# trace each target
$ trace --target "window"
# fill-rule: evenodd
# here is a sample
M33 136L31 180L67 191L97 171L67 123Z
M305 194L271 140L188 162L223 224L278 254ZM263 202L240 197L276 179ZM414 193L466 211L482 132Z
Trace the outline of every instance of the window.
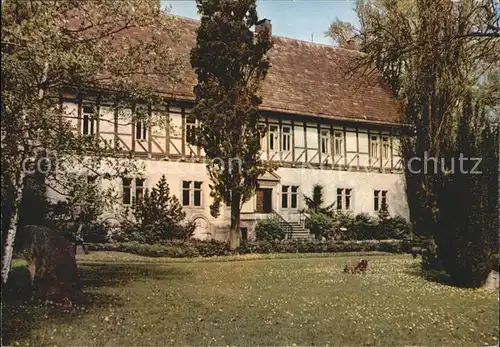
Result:
M135 201L142 200L144 195L145 185L145 179L140 179L122 178L123 191L122 198L123 204L128 205ZM132 193L134 190L135 194L133 196Z
M374 158L378 158L379 156L379 140L378 136L371 136L370 139L370 156Z
M193 206L197 207L202 206L202 182L196 181L183 181L182 186L182 204L185 206Z
M85 135L94 135L96 131L97 122L95 109L94 105L83 105L82 114L83 121L82 128L82 134Z
M351 210L352 206L352 189L338 188L337 191L337 203L336 201L337 210Z
M323 131L321 131L321 153L323 154L327 154L330 152L329 145L329 141L330 137L328 129Z
M337 156L342 156L343 154L343 133L341 132L335 132L334 138L335 136L334 149L334 154Z
M189 206L190 204L190 189L191 181L183 181L182 195L183 199L182 202L184 206Z
M270 126L269 131L269 149L271 150L275 150L277 146L276 142L277 136L277 130L278 130L277 126Z
M297 209L298 207L298 186L282 186L282 208L286 209L287 208Z
M384 190L374 190L374 211L380 211L381 208L385 206L387 209L387 195L388 191Z
M136 179L135 182L135 187L136 185L135 192L135 197L136 201L142 200L144 195L144 184L145 180L143 179Z
M123 204L125 204L127 205L131 203L131 193L132 179L128 178L123 178L122 182L123 186L123 195L122 193L123 200Z
M147 127L145 122L140 120L139 120L137 121L136 122L136 139L139 140L145 140L147 135Z
M290 204L291 208L295 208L294 209L298 207L298 187L296 186L292 186L291 189L291 202Z
M289 188L291 187L287 186L282 186L282 208L288 208L288 202Z
M285 127L286 126L282 127L282 150L285 151L290 151L291 145L291 128L287 126Z
M196 121L194 117L192 116L188 116L186 119L186 133L185 131L186 138L186 142L191 144L194 143L195 139L196 123Z
M351 193L352 189L345 189L345 210L350 210L351 208Z
M389 159L390 157L390 146L389 137L385 136L383 137L382 138L382 142L383 158L385 159Z
M136 118L135 126L136 128L136 139L139 140L146 140L147 138L147 123L145 120L149 113L148 111L148 107L145 105L136 105L134 111L134 115Z
M202 188L201 190L202 182L193 182L194 184L194 206L201 206L201 196Z

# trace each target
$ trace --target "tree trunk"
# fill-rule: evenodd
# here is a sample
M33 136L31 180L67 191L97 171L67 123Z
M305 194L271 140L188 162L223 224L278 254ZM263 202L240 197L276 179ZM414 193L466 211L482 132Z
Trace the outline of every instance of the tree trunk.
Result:
M4 255L2 261L2 279L3 283L7 283L8 276L10 269L13 251L14 243L15 238L18 226L18 219L19 207L21 203L22 198L24 189L24 178L25 174L23 170L22 170L20 175L19 182L17 185L15 198L12 209L5 245Z
M241 238L240 221L240 209L241 195L238 193L233 193L231 197L231 215L230 238L230 246L233 250L239 247Z
M2 261L2 279L3 283L7 283L8 276L10 269L15 238L17 232L19 219L19 210L24 191L26 173L21 164L18 185L17 183L15 198L13 205L12 212L10 216L9 226L6 239L4 254ZM43 72L41 78L41 84L45 83L47 79L49 66L48 62L45 62ZM42 100L44 96L44 89L39 87L38 94L38 99ZM25 112L21 112L21 123L24 125L26 121L26 116ZM23 136L26 138L30 138L30 134L25 130ZM27 153L31 153L31 149L29 145Z

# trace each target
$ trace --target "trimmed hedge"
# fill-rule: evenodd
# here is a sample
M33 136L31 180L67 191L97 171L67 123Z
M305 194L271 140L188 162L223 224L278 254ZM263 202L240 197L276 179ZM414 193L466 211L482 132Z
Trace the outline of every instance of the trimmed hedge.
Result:
M169 257L176 258L222 256L238 254L296 253L370 252L374 251L394 253L411 253L418 245L410 241L402 240L392 240L340 241L298 240L244 242L236 250L232 251L227 242L213 241L187 240L189 241L168 241L161 245L151 245L135 243L117 243L89 244L89 249L96 251L115 251L131 253L144 256L155 257Z

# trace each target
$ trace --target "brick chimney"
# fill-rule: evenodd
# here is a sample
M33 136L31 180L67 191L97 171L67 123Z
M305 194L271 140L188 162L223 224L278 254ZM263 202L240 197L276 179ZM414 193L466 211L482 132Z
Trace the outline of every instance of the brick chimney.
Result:
M268 19L264 18L258 22L257 23L255 27L255 33L258 34L268 31L270 38L272 35L272 24L270 19Z
M356 42L353 38L346 40L345 47L343 48L350 50L357 50L357 47Z

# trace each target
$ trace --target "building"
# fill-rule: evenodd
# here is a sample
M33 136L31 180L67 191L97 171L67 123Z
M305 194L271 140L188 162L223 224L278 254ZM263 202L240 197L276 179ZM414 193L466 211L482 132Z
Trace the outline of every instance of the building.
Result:
M303 194L311 196L314 184L323 184L326 204L336 203L336 209L375 214L385 200L392 215L408 216L398 136L401 126L399 105L377 75L371 76L348 69L349 65L360 53L356 51L281 37L273 36L274 46L270 51L271 69L263 85L261 110L262 122L267 128L267 134L262 140L262 158L279 164L277 171L262 176L256 195L242 208L241 223L244 237L253 238L255 221L271 214L292 227L297 235L305 234L300 211L304 206ZM65 116L71 119L75 131L87 136L91 134L118 144L147 167L141 177L126 177L114 183L122 192L122 204L130 204L145 188L154 186L164 173L173 193L180 198L190 219L197 223L195 236L199 238L228 239L230 215L227 207L217 219L210 216L209 178L206 171L202 150L189 145L190 129L196 125L189 115L194 100L193 87L196 83L196 77L189 64L189 51L195 43L195 30L199 21L178 17L174 17L181 31L181 40L172 44L173 50L182 60L183 65L181 82L174 84L163 81L151 81L157 90L168 99L167 107L148 110L164 120L164 126L125 122L118 119L112 107L104 102L67 94L63 98ZM129 112L135 112L142 105L133 105ZM266 19L261 25L272 26Z

